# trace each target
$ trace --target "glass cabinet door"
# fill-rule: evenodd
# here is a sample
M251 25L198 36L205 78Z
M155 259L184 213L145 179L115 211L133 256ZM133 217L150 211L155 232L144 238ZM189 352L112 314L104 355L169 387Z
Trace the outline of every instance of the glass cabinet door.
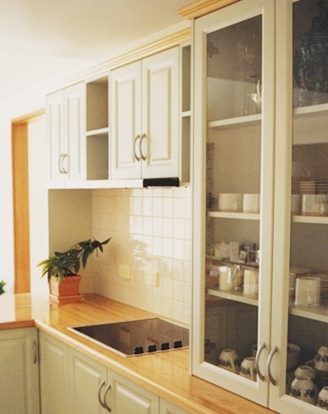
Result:
M285 413L288 404L297 407L298 413L321 412L320 406L326 410L328 406L328 393L323 388L328 385L328 303L327 299L328 273L328 71L328 1L309 0L289 1L277 1L277 134L276 179L276 197L280 202L276 209L274 278L277 282L274 294L282 297L279 309L273 300L273 314L282 328L280 332L272 332L273 342L280 351L280 357L272 355L273 380L279 379L271 391L273 408Z
M196 306L193 323L193 373L235 392L237 382L239 394L267 405L267 383L265 377L265 363L269 348L270 316L270 288L272 255L273 155L274 149L273 130L273 70L274 66L273 29L273 1L247 0L197 20L195 24L195 106L193 200L194 210L194 302Z

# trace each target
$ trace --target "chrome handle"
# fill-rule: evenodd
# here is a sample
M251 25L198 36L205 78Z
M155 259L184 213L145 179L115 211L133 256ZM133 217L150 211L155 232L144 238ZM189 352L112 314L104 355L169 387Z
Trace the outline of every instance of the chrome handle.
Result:
M98 400L100 404L103 408L107 408L106 407L104 403L101 399L101 392L103 388L105 385L105 380L103 380L100 385L98 392Z
M261 373L259 365L259 360L263 350L264 350L266 346L265 342L263 342L258 349L257 354L256 352L255 365L256 371L261 381L264 381L265 378L263 374Z
M142 142L145 137L146 139L146 134L143 134L141 137L139 144L139 150L142 160L144 161L146 160L146 156L143 155L142 150Z
M133 146L133 154L137 161L140 161L141 158L137 156L136 151L135 149L137 140L140 139L140 135L137 135L134 141ZM140 145L139 146L140 148Z
M104 392L104 408L107 409L108 412L111 412L111 408L108 405L106 401L106 398L109 391L111 387L111 384L108 384Z
M58 168L60 173L62 174L64 173L62 167L62 160L63 154L61 154L58 159Z
M38 347L36 341L33 341L33 352L34 350L33 364L36 364L38 360Z
M67 154L63 154L62 159L62 170L64 174L67 174L68 172L68 170L64 168L64 163L63 165L65 158L69 157L68 156Z
M267 369L270 382L275 386L276 385L276 381L273 377L271 371L271 366L272 360L274 356L278 349L278 348L276 345L271 351L268 357L267 364Z

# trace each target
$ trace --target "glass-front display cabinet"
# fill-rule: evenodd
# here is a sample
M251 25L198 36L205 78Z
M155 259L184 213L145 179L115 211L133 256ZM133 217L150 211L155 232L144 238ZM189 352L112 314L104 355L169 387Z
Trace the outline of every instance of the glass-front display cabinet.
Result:
M328 6L324 0L244 0L194 20L194 103L193 186L193 276L192 374L282 413L324 412L328 404L328 358L328 76Z

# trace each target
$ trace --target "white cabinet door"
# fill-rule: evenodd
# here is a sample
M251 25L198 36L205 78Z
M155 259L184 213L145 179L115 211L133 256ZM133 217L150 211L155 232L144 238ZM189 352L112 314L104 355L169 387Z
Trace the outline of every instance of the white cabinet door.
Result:
M68 349L67 345L40 331L40 381L41 403L41 410L42 414L71 414L70 408L69 391Z
M111 121L111 179L140 178L141 174L140 152L141 126L141 61L111 71L111 103L110 107Z
M38 364L38 334L35 328L18 329L4 330L0 332L0 381L1 385L0 389L1 413L8 414L39 414L39 387Z
M111 117L111 179L155 178L162 177L179 177L179 48L176 47L123 67L111 71L111 105L110 109Z
M47 97L47 126L48 142L50 157L50 184L51 188L70 188L81 187L86 175L86 165L85 122L86 117L85 112L85 84L81 82L65 89L55 92Z
M146 389L126 379L118 374L111 372L111 380L112 412L118 414L159 414L159 397Z
M107 370L104 366L80 353L70 348L70 354L69 358L70 362L70 369L69 369L71 393L71 413L82 414L99 414L108 412L104 406L105 394L108 394L109 388L107 388ZM108 398L106 398L106 404L109 403Z
M142 60L142 127L141 134L142 178L179 177L179 49L176 47Z
M162 398L160 400L160 414L190 414L190 413L181 408L166 400Z

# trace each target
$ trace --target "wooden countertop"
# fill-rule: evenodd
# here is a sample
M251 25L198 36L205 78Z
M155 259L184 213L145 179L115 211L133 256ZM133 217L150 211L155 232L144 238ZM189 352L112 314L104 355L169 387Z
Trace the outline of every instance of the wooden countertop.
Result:
M194 414L265 414L274 413L272 411L189 374L189 350L185 349L136 357L126 358L82 337L77 333L69 331L67 327L96 323L111 322L144 318L152 316L158 316L94 294L84 295L84 300L74 303L60 304L50 303L46 297L25 294L0 296L0 329L35 326L39 329L50 334L134 382Z

